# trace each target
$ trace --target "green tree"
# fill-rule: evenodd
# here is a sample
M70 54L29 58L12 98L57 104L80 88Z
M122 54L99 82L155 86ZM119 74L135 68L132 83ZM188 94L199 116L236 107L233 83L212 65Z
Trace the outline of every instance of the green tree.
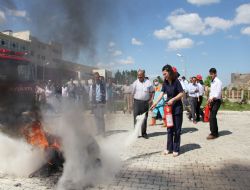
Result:
M126 80L129 80L129 83L131 83L137 79L137 71L135 70L127 70L119 71L119 70L115 73L114 78L114 80L119 84L124 84Z
M204 81L204 85L210 87L211 85L211 77L209 76L208 75Z

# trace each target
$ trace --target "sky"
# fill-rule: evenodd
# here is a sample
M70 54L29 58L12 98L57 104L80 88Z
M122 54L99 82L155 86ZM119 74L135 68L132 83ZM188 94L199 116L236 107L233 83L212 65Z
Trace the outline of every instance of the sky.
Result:
M231 73L250 73L250 0L105 0L107 3L105 8L109 7L104 14L98 16L99 10L103 10L102 5L94 4L98 8L94 8L88 19L90 20L97 15L92 24L96 29L95 40L95 54L93 60L87 59L83 49L76 62L87 64L96 65L114 71L118 70L145 69L147 75L152 79L161 74L161 69L166 63L176 67L179 73L188 77L200 74L205 78L208 74L208 70L212 67L216 68L218 72L218 76L222 81L225 86L230 83L231 77ZM10 29L14 31L27 30L31 30L31 34L46 41L46 37L42 36L41 28L37 30L34 18L34 13L36 9L30 0L14 0L12 1L0 0L0 31ZM61 17L63 13L59 11L55 11L51 7L43 10L43 14L55 18L56 14L60 15L60 20L54 20L59 23L66 17ZM41 7L45 1L33 0ZM60 4L60 0L56 1Z

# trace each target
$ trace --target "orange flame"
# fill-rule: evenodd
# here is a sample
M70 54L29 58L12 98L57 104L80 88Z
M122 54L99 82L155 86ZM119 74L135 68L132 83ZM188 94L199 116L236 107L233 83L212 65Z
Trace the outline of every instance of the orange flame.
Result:
M60 150L61 147L59 139L54 136L52 136L52 142L49 142L46 132L44 130L42 125L40 121L35 121L30 125L28 126L23 129L23 133L28 143L34 146L36 146L40 148L45 149L50 147L55 149Z

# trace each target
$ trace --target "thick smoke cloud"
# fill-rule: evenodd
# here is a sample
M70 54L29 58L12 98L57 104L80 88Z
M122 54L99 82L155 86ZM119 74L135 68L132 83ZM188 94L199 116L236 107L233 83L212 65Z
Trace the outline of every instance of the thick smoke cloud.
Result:
M15 3L11 0L0 0L0 7L4 8L13 9L14 9L15 11L16 7Z
M47 124L46 127L51 133L61 138L62 142L62 150L65 160L62 175L57 185L57 190L66 190L73 189L78 190L100 183L105 183L113 178L115 173L120 169L119 147L117 151L116 148L120 139L112 138L104 138L95 135L96 131L93 118L88 114L83 114L81 109L71 101L62 101L58 106L55 99L53 102L54 109L57 107L60 112L60 117L54 118L51 113L44 110L43 115Z
M61 43L64 49L64 57L69 58L74 61L78 60L80 55L83 53L89 61L93 61L97 54L98 45L101 39L112 36L112 28L114 27L113 22L117 15L115 15L117 2L113 0L27 0L23 1L7 0L0 0L0 7L15 10L21 9L27 11L27 14L29 22L27 28L31 30L33 35L45 41L53 41Z
M101 30L111 24L113 19L113 14L115 11L115 1L105 0L52 0L46 0L40 1L37 0L33 1L29 1L29 15L31 19L31 26L34 31L38 37L40 37L61 43L64 47L64 51L68 57L76 61L82 51L92 59L96 56L96 51L98 44L100 35L102 37L104 37L110 32L107 30Z

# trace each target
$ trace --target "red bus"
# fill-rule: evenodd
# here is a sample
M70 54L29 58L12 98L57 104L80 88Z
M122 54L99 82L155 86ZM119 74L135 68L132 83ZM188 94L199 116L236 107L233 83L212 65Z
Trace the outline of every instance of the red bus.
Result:
M31 110L35 103L35 89L34 70L33 66L29 60L24 57L25 53L21 52L15 52L5 49L0 48L0 125L8 125L12 123L14 124L21 116L25 112Z

